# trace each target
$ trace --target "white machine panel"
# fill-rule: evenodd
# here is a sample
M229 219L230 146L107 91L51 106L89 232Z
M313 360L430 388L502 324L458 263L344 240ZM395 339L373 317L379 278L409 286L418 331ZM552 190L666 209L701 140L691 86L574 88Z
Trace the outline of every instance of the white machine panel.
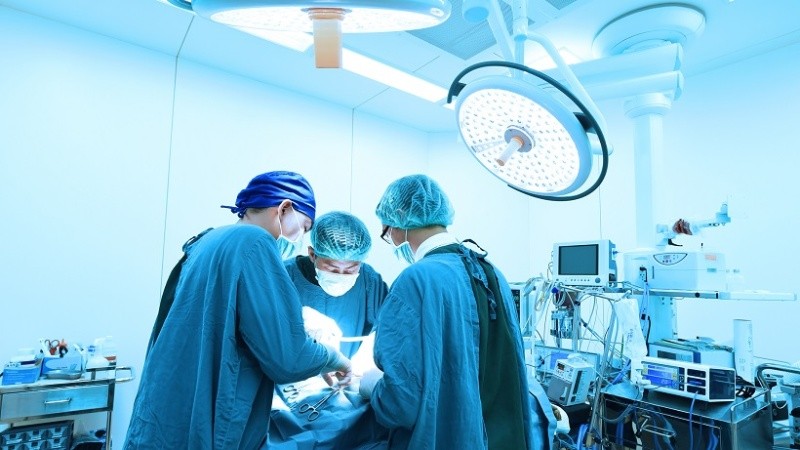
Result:
M643 288L645 280L650 288L661 289L711 291L726 291L726 272L724 255L720 253L699 251L673 251L668 249L662 250L635 251L624 253L624 266L625 280Z

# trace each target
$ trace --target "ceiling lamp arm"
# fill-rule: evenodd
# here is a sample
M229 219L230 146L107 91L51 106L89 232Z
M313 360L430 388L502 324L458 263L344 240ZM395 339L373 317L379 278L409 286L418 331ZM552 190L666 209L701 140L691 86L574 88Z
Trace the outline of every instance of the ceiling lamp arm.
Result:
M191 6L191 1L187 0L166 0L166 2L172 5L185 10L192 11L193 11L192 4Z
M499 0L463 0L462 7L462 13L463 17L467 22L476 23L487 21L491 31L500 50L504 59L509 60L514 60L514 48L511 37L508 32L504 20L503 12L500 7Z
M506 25L503 19L503 14L497 1L490 1L489 4L491 9L487 17L487 20L493 35L496 41L499 46L504 59L509 60L514 60L514 48L512 44L512 39L507 30Z
M524 59L525 55L525 42L527 41L528 27L527 1L516 0L511 3L512 15L512 24L513 40L515 45L514 62L521 64L525 63Z
M568 201L580 199L594 192L600 185L607 174L609 154L606 139L599 123L590 110L586 107L582 101L565 86L547 74L517 63L504 61L485 61L470 66L463 70L456 76L449 89L446 102L450 104L454 96L458 96L466 85L460 81L465 75L475 70L486 67L505 67L522 71L546 81L561 92L577 106L584 115L581 119L587 123L586 129L591 130L597 135L601 148L602 165L599 175L593 184L578 194L566 196L555 196L539 194L524 191L509 184L509 187L525 194L539 199L553 201Z
M544 36L536 33L528 33L526 37L529 40L536 42L542 46L554 62L574 94L578 97L599 123L601 129L606 127L603 116L591 98L570 67L566 62L550 40Z

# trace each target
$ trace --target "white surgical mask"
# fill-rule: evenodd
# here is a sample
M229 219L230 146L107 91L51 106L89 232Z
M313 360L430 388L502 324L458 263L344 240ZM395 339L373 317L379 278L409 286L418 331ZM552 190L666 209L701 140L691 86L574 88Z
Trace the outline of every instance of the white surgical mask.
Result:
M398 260L407 262L408 264L412 264L415 262L414 253L411 247L409 242L407 240L402 243L394 247L394 254L398 259Z
M318 282L321 288L328 294L335 297L341 296L348 292L355 284L360 273L350 274L342 274L325 271L315 268Z
M302 240L303 234L299 219L297 217L297 213L293 209L294 217L301 229L300 235L293 241L283 234L282 225L279 218L279 224L280 234L276 241L277 246L283 260L293 258L299 251L302 245Z
M276 242L282 259L286 260L291 258L295 256L299 251L302 245L302 241L299 237L294 241L289 240L287 237L281 234L278 238Z

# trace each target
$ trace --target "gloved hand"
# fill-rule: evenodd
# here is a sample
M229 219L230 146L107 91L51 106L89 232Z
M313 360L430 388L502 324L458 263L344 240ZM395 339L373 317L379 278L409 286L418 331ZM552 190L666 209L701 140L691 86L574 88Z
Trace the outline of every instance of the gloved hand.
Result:
M320 343L332 346L338 349L342 335L342 332L335 321L329 317L310 307L302 306L302 315L304 322L304 327L308 336Z
M327 344L323 344L328 351L328 359L326 365L321 369L320 374L329 386L345 386L350 384L352 377L352 368L350 360L343 355L339 350ZM332 372L334 376L330 376ZM336 380L333 380L335 375Z
M370 399L373 391L378 382L382 379L383 373L380 369L374 368L365 372L361 379L359 389L359 393L362 397L366 399Z

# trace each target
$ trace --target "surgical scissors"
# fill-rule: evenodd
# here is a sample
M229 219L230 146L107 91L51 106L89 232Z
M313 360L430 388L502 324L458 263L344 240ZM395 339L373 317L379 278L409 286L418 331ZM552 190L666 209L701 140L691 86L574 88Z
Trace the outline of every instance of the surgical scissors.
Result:
M333 396L341 391L343 387L339 387L335 387L330 393L323 397L313 405L306 403L300 406L299 411L302 415L303 414L310 411L308 417L308 421L313 421L317 419L321 414L319 408Z

